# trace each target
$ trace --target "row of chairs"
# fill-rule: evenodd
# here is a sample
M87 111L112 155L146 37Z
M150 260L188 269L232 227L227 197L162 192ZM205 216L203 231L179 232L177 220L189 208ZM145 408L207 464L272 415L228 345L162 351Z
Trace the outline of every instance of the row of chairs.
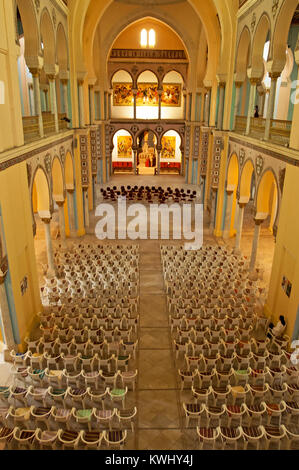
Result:
M116 448L123 449L127 436L127 430L107 431L71 431L60 429L56 431L43 431L39 428L34 430L23 430L18 427L12 428L2 427L0 430L0 442L5 443L5 449L10 450L76 450L80 449L85 450L97 450L103 448Z

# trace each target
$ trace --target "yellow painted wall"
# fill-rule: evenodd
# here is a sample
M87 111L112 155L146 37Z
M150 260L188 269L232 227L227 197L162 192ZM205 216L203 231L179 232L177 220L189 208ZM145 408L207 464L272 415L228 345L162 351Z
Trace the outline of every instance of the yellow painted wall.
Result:
M298 204L299 194L299 188L298 184L299 178L299 168L293 166L287 165L283 196L280 213L280 217L271 277L268 298L265 309L266 313L276 322L280 314L287 318L287 335L292 336L299 303L299 252L298 248L299 232ZM286 276L293 285L290 299L281 288L282 276Z
M21 343L29 333L33 324L36 320L36 315L41 309L41 302L39 292L39 285L37 272L33 238L32 223L31 204L28 184L26 162L23 162L4 171L0 172L0 197L7 250L13 292ZM21 293L20 284L26 275L28 279L28 289L23 297Z

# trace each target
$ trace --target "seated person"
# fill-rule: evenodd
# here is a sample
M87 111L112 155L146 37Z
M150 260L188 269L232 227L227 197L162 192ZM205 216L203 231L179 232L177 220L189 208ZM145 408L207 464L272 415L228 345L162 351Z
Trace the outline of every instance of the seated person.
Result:
M267 335L270 339L274 336L275 337L280 337L283 333L286 327L286 323L283 315L282 314L279 318L279 320L276 326L272 323L269 324L269 331Z

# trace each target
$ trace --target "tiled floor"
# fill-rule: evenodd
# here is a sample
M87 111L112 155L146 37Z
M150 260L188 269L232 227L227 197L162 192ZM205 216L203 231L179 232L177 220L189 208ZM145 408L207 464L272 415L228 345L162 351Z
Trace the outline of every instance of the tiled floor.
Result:
M179 390L177 368L173 352L167 313L160 254L160 243L177 245L178 241L136 241L140 247L140 304L139 351L137 356L138 372L138 380L136 392L136 398L138 410L137 428L135 436L131 436L126 449L169 450L174 449L192 449L197 447L197 441L194 437L194 432L185 430L181 404L185 394ZM179 186L194 189L193 185L185 185L183 177L173 175L166 175L162 177L123 175L115 175L110 181L108 186L119 185L144 185ZM260 245L260 252L263 256L258 258L264 269L264 282L266 286L270 276L274 247L273 237L269 231L262 230ZM36 253L40 278L43 285L43 271L42 266L46 264L46 258L44 236L43 230L38 222L37 235L35 239ZM244 229L242 241L242 251L246 256L250 256L253 233L253 227L246 217L244 223ZM204 244L224 244L223 239L216 239L209 231L209 218L205 214L204 223ZM90 242L98 242L94 234L95 217L91 214L91 226L84 240ZM110 241L106 243L126 244L132 241ZM53 243L56 247L60 240L54 240ZM51 235L56 236L54 227ZM227 243L234 244L234 238ZM73 242L68 240L68 244Z

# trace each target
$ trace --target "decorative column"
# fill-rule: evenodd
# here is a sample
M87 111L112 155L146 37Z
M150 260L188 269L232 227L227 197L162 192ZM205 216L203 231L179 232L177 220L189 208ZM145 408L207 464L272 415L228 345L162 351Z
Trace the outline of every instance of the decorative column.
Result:
M114 90L110 89L107 95L108 103L108 119L110 120L112 115L111 108L111 99L113 91Z
M252 247L251 257L249 266L249 270L252 271L254 270L256 262L258 247L260 234L261 224L264 221L261 219L256 219L255 217L255 225L253 242Z
M209 230L210 228L210 233L213 234L215 226L214 222L215 218L216 197L217 193L217 188L212 188L212 195L211 206L210 221ZM204 185L201 185L201 189L203 186Z
M55 128L56 133L60 132L59 131L58 113L57 108L56 86L55 76L54 74L47 75L49 81L50 89L51 107L51 111L54 116Z
M34 105L35 115L38 116L39 134L41 138L44 137L43 121L42 114L41 104L40 91L40 79L39 81L40 74L40 70L38 69L30 69L31 75L32 73L33 83L33 87Z
M89 228L90 224L89 209L88 191L88 188L83 188L84 201L84 205L85 223L85 227L88 228Z
M209 126L210 108L211 92L211 88L207 88L207 93L205 99L205 126Z
M250 78L250 85L251 83L250 89L250 93L248 109L247 117L246 134L247 135L251 134L250 133L251 125L251 120L253 116L253 113L256 96L257 83L258 79L254 78Z
M79 124L81 128L85 127L85 123L84 106L84 97L83 88L84 80L80 79L78 80L79 98Z
M219 82L219 102L218 111L217 122L217 126L219 130L222 130L223 124L223 117L224 103L225 85L226 85L225 82Z
M137 89L134 89L132 90L133 94L133 119L136 120L137 114L137 95L138 91Z
M236 92L235 99L234 114L233 129L235 129L236 125L236 118L238 114L240 102L240 98L241 92L242 82L237 82L236 80L235 84Z
M160 175L160 165L161 155L162 147L157 147L158 158L157 161L157 175Z
M51 219L50 217L48 218L43 218L41 219L44 224L46 241L47 254L48 262L48 268L47 277L51 278L56 276L54 260L53 251L52 241L51 236L51 232L50 227Z
M66 115L67 118L69 118L69 114L68 97L68 81L67 79L63 79L61 80L63 91L63 95L64 111Z
M224 239L228 239L230 235L231 222L232 212L233 199L235 186L234 185L230 185L228 186L227 187L227 201L225 217L225 222L224 226L223 237Z
M243 226L244 212L245 207L249 200L249 198L247 197L240 197L238 203L239 207L239 211L237 225L237 232L235 246L234 250L236 254L240 254L240 249L242 233Z
M187 120L187 94L186 90L183 90L183 101L184 99L183 104L184 102L183 110L184 108L183 114L184 112L183 116L184 120Z
M75 220L74 200L74 189L67 189L67 196L69 212L69 218L70 236L72 237L76 237Z
M271 82L270 91L267 110L265 128L264 140L269 140L270 135L271 121L273 119L275 102L276 90L277 85L277 81L280 76L280 73L270 73Z
M90 123L91 125L94 124L95 118L95 99L94 86L92 85L89 86L90 102Z
M163 90L158 90L158 119L161 120L161 108L162 98Z
M46 112L50 111L49 110L49 106L48 89L46 88L44 88L45 102L46 108Z
M16 347L13 332L10 314L5 285L6 272L2 272L0 267L0 311L1 319L3 330L3 340L6 347L4 351L4 359L9 362L11 359L9 354L11 350L16 350Z
M66 248L67 247L66 242L65 223L64 210L64 200L56 201L56 202L58 206L59 218L59 226L60 230L61 244L63 248Z
M138 150L135 146L132 150L133 150L133 170L134 174L137 174L137 154Z

